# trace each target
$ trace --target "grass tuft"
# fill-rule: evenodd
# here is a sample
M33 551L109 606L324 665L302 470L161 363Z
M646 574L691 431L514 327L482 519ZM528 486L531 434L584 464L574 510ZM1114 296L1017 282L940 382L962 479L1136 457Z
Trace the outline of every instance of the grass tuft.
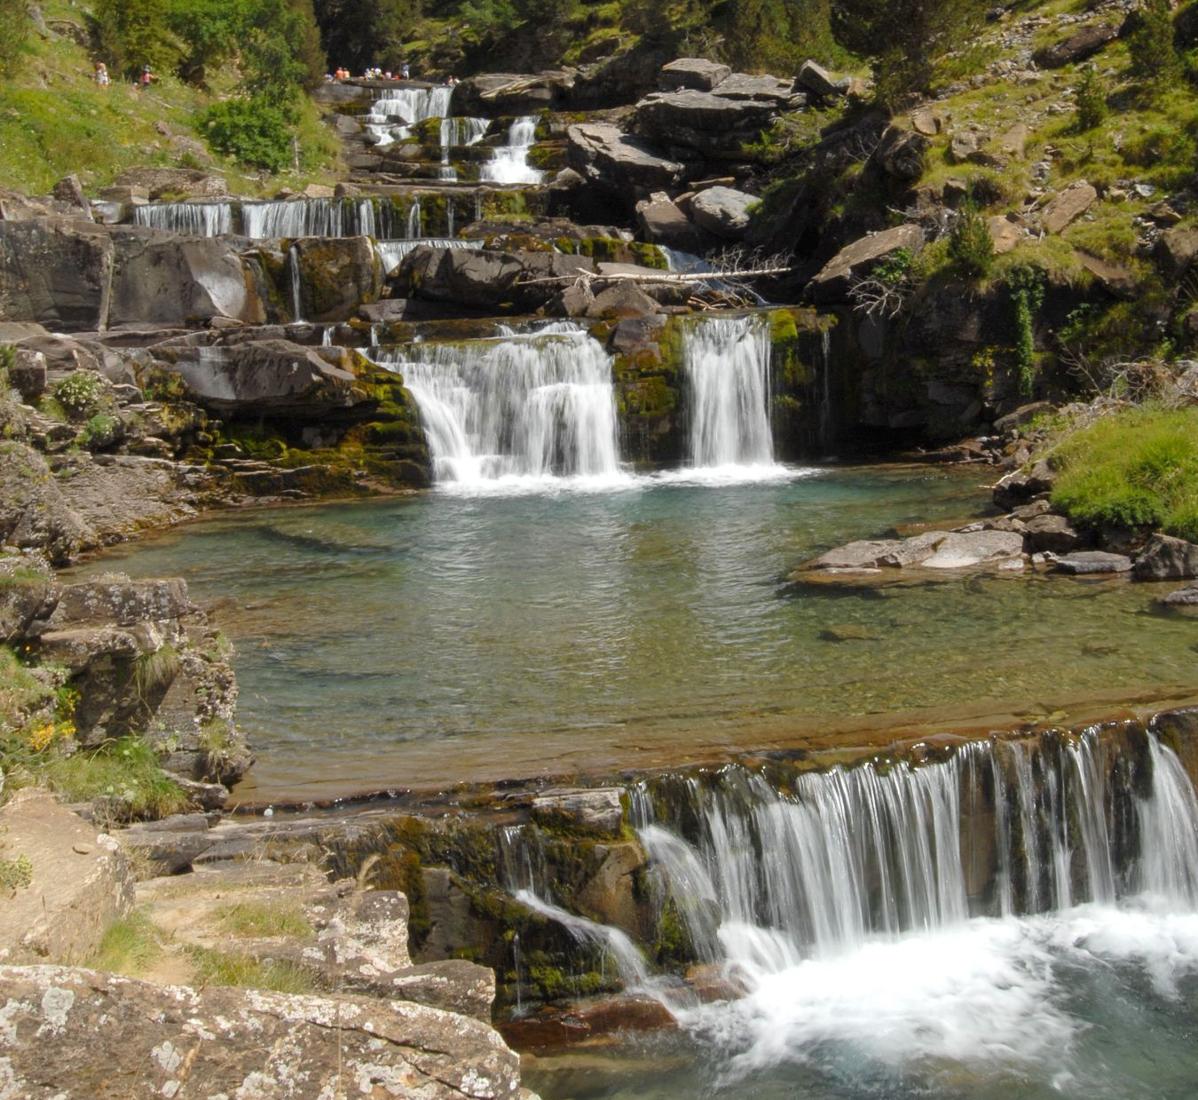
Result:
M145 974L162 954L163 948L159 933L144 910L136 910L127 917L117 921L108 927L95 954L86 964L89 968L136 977Z
M311 938L314 934L314 930L298 905L285 903L269 903L248 901L221 907L216 914L218 926L224 931L236 936L269 938L274 937Z
M295 994L308 994L316 992L316 986L310 974L300 967L288 962L256 959L249 955L195 946L187 947L187 953L196 971L196 983L202 985L229 986Z

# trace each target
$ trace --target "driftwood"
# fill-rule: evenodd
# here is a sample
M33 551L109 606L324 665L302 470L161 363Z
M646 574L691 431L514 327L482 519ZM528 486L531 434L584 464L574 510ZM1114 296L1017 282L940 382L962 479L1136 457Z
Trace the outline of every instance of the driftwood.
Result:
M542 284L582 284L594 281L681 284L715 281L728 281L759 277L769 277L788 274L796 269L788 266L686 273L678 272L661 272L646 268L644 272L615 272L609 273L580 271L561 276L544 277L517 281L517 285L524 286Z

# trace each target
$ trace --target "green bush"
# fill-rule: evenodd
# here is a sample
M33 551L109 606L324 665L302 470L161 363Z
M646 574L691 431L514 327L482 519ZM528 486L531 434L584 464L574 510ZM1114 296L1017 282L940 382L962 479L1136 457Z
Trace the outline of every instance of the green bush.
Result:
M201 116L200 125L206 134L209 145L218 153L232 157L244 164L274 173L281 171L291 163L294 155L292 128L294 117L292 111L257 98L237 98L216 104Z
M1043 303L1044 295L1044 277L1039 268L1028 264L1022 264L1012 268L1006 275L1006 282L1014 309L1014 318L1016 330L1016 359L1021 391L1025 396L1030 396L1034 389L1036 369L1034 335L1035 316Z
M964 277L979 279L989 274L993 266L995 256L992 238L985 218L974 204L970 203L963 207L949 237L949 257L953 264Z
M71 419L84 419L94 416L98 410L102 394L102 387L98 374L86 371L76 371L54 385L52 392L53 398Z
M1166 89L1180 77L1181 69L1180 60L1175 48L1171 6L1168 0L1145 0L1138 14L1138 26L1129 41L1133 75L1144 84L1154 89Z
M0 77L8 76L15 68L29 34L30 22L27 0L0 0Z
M1072 435L1053 452L1053 460L1061 470L1052 498L1054 506L1082 525L1158 528L1177 537L1198 542L1198 408L1170 410L1147 406L1110 416Z
M1086 132L1094 129L1101 125L1108 115L1108 108L1106 99L1107 91L1104 81L1099 77L1092 65L1085 69L1075 91L1075 126L1078 132Z

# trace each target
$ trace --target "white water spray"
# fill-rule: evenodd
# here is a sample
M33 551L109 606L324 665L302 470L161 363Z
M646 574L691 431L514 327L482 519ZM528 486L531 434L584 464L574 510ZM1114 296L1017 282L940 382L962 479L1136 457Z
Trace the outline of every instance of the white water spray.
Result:
M541 183L545 173L528 165L529 152L534 144L537 121L536 117L522 117L515 120L510 127L507 145L496 149L491 160L482 166L479 177L483 181L509 185Z

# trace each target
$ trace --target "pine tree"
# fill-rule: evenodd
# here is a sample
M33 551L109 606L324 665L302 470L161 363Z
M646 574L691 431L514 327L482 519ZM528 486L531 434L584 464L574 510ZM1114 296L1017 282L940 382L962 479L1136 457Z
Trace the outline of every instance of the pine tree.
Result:
M1155 89L1163 89L1180 78L1181 64L1174 45L1174 31L1169 0L1146 0L1139 12L1139 25L1128 42L1133 74L1143 83Z
M95 34L100 54L108 63L111 70L133 77L145 64L159 72L173 67L180 54L179 43L169 30L167 0L96 0L93 16Z

